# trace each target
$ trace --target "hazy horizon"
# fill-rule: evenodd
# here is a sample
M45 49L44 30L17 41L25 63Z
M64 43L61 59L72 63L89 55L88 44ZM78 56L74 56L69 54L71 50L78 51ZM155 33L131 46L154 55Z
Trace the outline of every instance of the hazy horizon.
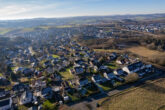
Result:
M89 16L102 16L123 15L129 15L144 14L148 14L165 13L165 6L164 8L165 1L161 0L85 0L81 1L73 0L62 0L64 1L58 0L23 0L25 1L19 0L10 0L6 1L4 0L0 0L0 20L9 20L22 19L43 18L59 18L68 17Z

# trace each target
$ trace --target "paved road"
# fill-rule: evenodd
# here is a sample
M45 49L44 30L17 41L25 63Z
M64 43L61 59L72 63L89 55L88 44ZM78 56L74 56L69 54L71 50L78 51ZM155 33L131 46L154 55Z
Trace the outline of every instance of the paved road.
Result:
M96 110L96 105L99 100L105 97L114 95L119 93L120 92L121 92L131 87L136 87L144 84L145 81L149 80L153 80L163 77L161 76L165 76L164 72L160 74L154 74L152 75L139 80L135 83L123 85L116 88L115 89L108 92L107 93L103 92L102 92L98 94L96 94L86 98L79 103L69 105L69 107L70 107L74 110L82 110L86 109L89 110L87 109L92 110Z

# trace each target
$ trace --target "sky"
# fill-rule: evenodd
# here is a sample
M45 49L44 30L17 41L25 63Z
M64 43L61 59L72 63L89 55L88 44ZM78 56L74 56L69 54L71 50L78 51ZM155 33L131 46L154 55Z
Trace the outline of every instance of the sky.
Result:
M165 13L165 0L0 0L0 20L17 19L41 18L50 18L63 17L84 16L89 16L98 15L96 16L103 15L115 15L136 14L144 14L161 13Z

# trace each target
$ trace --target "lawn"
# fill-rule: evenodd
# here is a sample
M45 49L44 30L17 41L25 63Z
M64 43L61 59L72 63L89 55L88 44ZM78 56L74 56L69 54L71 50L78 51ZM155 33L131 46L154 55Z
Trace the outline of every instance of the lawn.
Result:
M45 30L47 30L52 27L50 26L39 26L39 28L41 28Z
M3 35L9 32L10 31L12 30L10 29L4 28L0 28L0 35Z
M56 103L53 103L48 100L44 102L42 106L43 107L42 110L57 110L57 108L55 104Z
M0 73L0 77L3 77L3 75L4 74Z
M64 25L60 26L56 26L56 28L70 28L74 26L71 25Z
M112 89L111 87L99 84L99 85L104 91L108 91Z
M95 52L110 52L110 53L114 52L119 53L124 51L125 50L112 49L94 49Z
M52 54L53 58L59 58L59 56L54 54L53 56Z
M104 104L98 109L101 110L165 110L165 78L161 78L161 79L156 80L156 82L152 82L150 81L146 82L146 84L135 89L129 92L124 93L120 95L116 95L109 98L109 100L106 100Z
M93 83L89 86L83 88L87 90L87 94L85 95L89 95L94 94L100 92L99 88L94 84Z
M17 67L11 67L11 69L14 73L15 69L19 68Z
M106 65L111 69L118 69L120 67L114 62L112 62Z
M69 67L71 68L67 68L65 71L61 72L60 73L62 77L64 80L73 79L74 77L75 76L68 71L73 67Z
M34 31L34 28L23 28L22 31L25 32L29 32Z
M20 80L20 82L28 82L30 80L28 78L24 77L23 76Z
M68 95L71 99L71 100L75 102L75 101L79 101L81 99L79 98L78 97L74 95L68 94Z

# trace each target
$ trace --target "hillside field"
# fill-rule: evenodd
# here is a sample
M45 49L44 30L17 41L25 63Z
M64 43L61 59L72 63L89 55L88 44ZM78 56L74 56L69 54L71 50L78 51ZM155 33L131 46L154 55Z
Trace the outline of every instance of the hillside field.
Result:
M113 96L108 100L104 103L103 104L99 110L165 110L165 78L160 78L162 79L157 79L157 80L153 82L149 81L144 85L139 87L136 89L127 93L122 94L117 96Z

